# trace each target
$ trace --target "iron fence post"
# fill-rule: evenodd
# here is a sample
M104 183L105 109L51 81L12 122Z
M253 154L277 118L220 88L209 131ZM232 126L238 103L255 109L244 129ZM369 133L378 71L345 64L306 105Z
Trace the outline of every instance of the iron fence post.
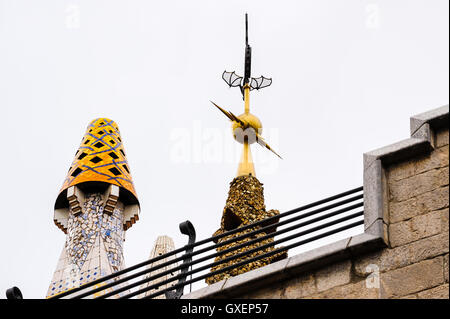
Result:
M188 243L185 247L185 252L182 265L180 272L181 275L185 274L189 269L189 265L192 260L192 254L196 237L195 229L192 223L188 220L179 224L179 228L181 233L188 236ZM179 299L183 295L184 291L184 285L182 285L175 290L177 291L169 291L165 292L166 299ZM178 284L183 284L186 280L186 274L179 279Z

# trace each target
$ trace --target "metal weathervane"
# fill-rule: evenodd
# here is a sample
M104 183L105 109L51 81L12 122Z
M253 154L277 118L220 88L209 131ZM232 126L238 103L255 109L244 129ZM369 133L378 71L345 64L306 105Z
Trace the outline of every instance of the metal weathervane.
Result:
M239 167L237 176L246 175L250 174L255 176L255 172L249 145L255 142L268 149L281 158L265 141L261 136L262 130L262 125L259 119L254 115L250 113L249 98L250 91L254 89L258 90L270 86L272 82L272 78L266 78L263 76L256 78L251 78L251 48L248 42L248 17L246 13L245 17L246 31L245 64L244 77L239 76L234 72L229 72L225 71L222 75L223 80L231 87L239 87L243 95L245 109L243 114L236 116L231 112L225 110L213 102L210 102L216 107L232 121L233 137L240 143L244 145L243 151Z

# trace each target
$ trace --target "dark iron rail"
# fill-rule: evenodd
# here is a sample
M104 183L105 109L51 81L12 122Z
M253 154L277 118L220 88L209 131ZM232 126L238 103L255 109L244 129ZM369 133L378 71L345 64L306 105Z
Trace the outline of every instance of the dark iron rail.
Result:
M164 294L166 298L180 298L185 286L244 265L327 237L362 225L364 214L363 210L353 211L363 206L363 187L353 189L251 224L246 225L224 233L195 242L195 230L188 220L180 225L180 230L189 237L188 245L156 257L75 288L54 296L48 299L71 298L84 298L103 291L103 295L96 298L102 299L110 297L129 298L135 297L154 289L160 289L143 298L153 298ZM201 266L193 267L200 263L209 261L218 256L229 253L254 244L296 230L301 230L290 235L239 253L234 254L221 260L210 262ZM272 251L249 258L215 271L207 271L208 269L271 247L292 240L296 241L284 247L276 248ZM223 250L192 260L194 256L209 252L220 247L255 235L276 228L285 226L289 226ZM175 272L179 273L167 279L150 285L144 288L129 292L134 288ZM133 271L183 252L181 256L134 273ZM258 226L260 228L221 242L217 241L222 238ZM169 269L128 284L129 281L165 267L170 267ZM212 241L217 243L194 251L194 248ZM313 233L335 226L334 228L319 234L313 235ZM282 221L280 219L303 211L302 213ZM203 271L207 272L192 279L192 275ZM171 283L175 283L171 287L163 289L158 288ZM101 283L105 283L100 288L88 289ZM351 221L357 220L345 225L337 226L338 224ZM308 219L299 223L292 224L303 219ZM303 238L309 234L314 236L308 238ZM187 276L191 276L191 280L186 280ZM112 291L105 293L108 289L112 289ZM124 292L128 292L122 295L117 295ZM325 222L328 218L333 220ZM320 222L324 222L314 226L313 225ZM183 262L179 266L178 262Z

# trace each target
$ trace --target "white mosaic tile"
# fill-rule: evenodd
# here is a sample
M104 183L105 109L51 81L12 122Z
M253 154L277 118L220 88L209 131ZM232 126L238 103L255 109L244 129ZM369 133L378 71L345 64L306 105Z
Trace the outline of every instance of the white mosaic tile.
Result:
M123 260L123 241L124 237L123 222L123 204L119 201L111 216L103 213L103 194L99 193L85 195L85 201L83 205L83 211L77 217L72 213L69 214L66 242L57 265L57 267L47 293L47 297L53 296L60 293L81 285L113 272L123 269L124 265Z

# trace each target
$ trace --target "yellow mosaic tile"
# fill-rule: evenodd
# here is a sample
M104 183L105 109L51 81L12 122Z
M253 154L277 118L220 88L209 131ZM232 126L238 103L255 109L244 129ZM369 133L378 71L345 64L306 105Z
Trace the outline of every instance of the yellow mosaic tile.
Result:
M60 190L60 194L69 187L87 182L103 182L116 185L128 191L134 196L137 202L137 195L135 191L129 166L127 162L125 151L117 124L113 121L107 118L97 118L89 124L80 146L75 156L62 186Z

